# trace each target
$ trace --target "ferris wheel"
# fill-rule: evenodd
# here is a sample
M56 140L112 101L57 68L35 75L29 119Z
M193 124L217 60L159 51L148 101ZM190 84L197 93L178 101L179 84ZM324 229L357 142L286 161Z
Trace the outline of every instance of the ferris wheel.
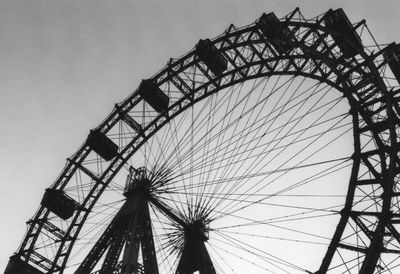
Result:
M395 43L383 46L376 43L364 21L352 25L342 9L332 10L308 20L297 9L280 19L274 13L264 14L252 24L239 28L232 25L221 35L213 39L201 39L192 50L179 58L171 59L163 69L153 76L142 81L138 88L124 100L120 102L99 126L91 130L83 144L68 160L58 178L45 191L37 212L28 222L27 232L15 254L11 256L5 273L78 273L198 273L202 274L225 273L397 273L400 269L400 211L398 198L400 194L399 117L400 46Z

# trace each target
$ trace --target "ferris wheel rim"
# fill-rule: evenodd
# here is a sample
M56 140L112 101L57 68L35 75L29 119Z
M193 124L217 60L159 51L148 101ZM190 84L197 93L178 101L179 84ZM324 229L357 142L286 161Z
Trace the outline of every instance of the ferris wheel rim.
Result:
M54 262L50 271L61 271L65 265L74 242L89 213L108 184L140 146L146 142L161 128L172 119L191 106L209 96L229 86L246 81L250 79L282 74L313 78L332 86L346 96L351 107L353 116L358 115L363 118L366 124L365 128L369 127L374 137L380 139L379 133L373 131L373 125L379 122L373 121L360 105L364 104L356 100L363 100L352 96L358 91L347 78L345 74L357 70L357 68L349 67L346 73L340 71L336 68L341 66L345 59L333 59L331 52L312 51L312 46L302 45L296 45L303 51L304 55L286 54L280 54L267 60L263 59L256 62L245 63L221 75L209 77L209 81L205 83L191 94L182 93L182 97L168 108L166 112L159 115L143 129L145 136L138 134L135 140L125 147L111 163L107 169L99 176L92 174L101 188L88 206L84 205L78 208L73 221L66 234L70 236L71 229L76 229L72 239L66 239L63 244L70 241L67 255L63 255L63 260L61 265L56 266ZM200 61L193 50L184 56L168 64L167 67L151 78L155 84L160 85L179 75L179 70L183 71L189 65L200 66ZM52 188L62 189L68 184L69 180L77 170L81 168L84 160L91 151L86 142L70 160L60 176L53 185ZM121 113L126 113L137 104L143 101L137 90L133 94L120 104L101 125L95 128L105 134L122 118ZM231 37L238 37L245 34L258 33L259 37L257 43L264 43L266 47L270 47L268 40L263 37L255 24L235 31L231 29L221 36L211 41L215 45L225 42L227 45L225 49L220 45L219 49L223 51L229 48L235 49L235 44L231 41ZM358 62L370 70L377 82L372 84L378 86L377 90L381 92L383 98L389 98L389 93L382 81L380 73L365 51L359 52L362 61ZM325 74L317 75L317 70L313 73L303 71L295 65L298 60L320 62L319 66L325 65L332 71ZM285 21L288 26L293 27L315 28L325 32L320 35L327 35L328 31L321 25L321 21L306 22L292 21L290 19ZM259 69L255 75L246 75L243 71L249 72L251 67L272 67L273 62L288 63L288 67L281 70L265 71ZM356 147L354 160L352 180L356 180L358 168L362 161L362 147ZM32 222L38 221L39 217L44 218L49 214L44 207L41 207ZM393 139L396 134L394 121L389 126L393 146L397 141ZM363 129L355 128L355 145L359 145L357 134ZM394 173L393 163L396 155L391 152L391 172ZM58 262L62 253L62 246L54 260ZM332 81L325 75L330 75L336 73L336 80ZM389 120L395 120L395 115L388 110ZM218 85L223 79L232 79L224 85ZM249 40L247 46L254 46L255 41ZM390 100L386 99L387 109L391 108ZM76 222L80 216L81 222L77 228ZM342 215L343 220L349 219L349 215ZM194 97L196 94L204 92L203 96ZM381 146L382 141L377 140L377 144ZM336 250L338 244L333 246ZM40 225L37 231L41 230ZM355 62L350 64L355 66Z

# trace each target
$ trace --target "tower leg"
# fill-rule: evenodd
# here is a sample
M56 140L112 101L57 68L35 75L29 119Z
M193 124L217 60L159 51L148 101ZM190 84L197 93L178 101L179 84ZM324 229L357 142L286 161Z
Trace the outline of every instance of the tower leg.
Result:
M112 273L121 266L121 274L142 274L143 272L147 274L158 274L158 267L155 249L148 203L145 193L140 189L129 194L125 203L121 208L103 234L75 273L84 274L91 272L106 252L102 267L99 273ZM143 266L139 262L139 253L141 247ZM122 262L118 263L122 249L123 251Z
M201 274L215 274L216 272L210 257L203 241L198 238L194 237L186 237L185 242L181 257L177 269L176 274L191 274L197 271Z
M127 230L127 237L122 264L122 274L140 273L138 266L139 249L141 246L143 264L144 270L146 274L158 274L158 267L155 249L148 203L144 196L139 194L137 195L132 195L130 204L132 208L129 215L129 222Z

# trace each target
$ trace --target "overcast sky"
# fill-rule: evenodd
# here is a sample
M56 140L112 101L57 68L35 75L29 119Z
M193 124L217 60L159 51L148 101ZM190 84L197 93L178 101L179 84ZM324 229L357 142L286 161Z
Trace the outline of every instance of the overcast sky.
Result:
M396 0L319 1L259 0L156 1L152 0L113 1L109 0L52 0L1 0L0 5L0 164L0 214L1 218L0 237L2 245L0 252L0 272L4 269L10 256L18 248L26 229L25 223L38 208L44 189L52 183L63 168L66 158L73 154L84 141L90 129L96 127L113 109L114 104L122 100L137 87L141 79L150 77L163 67L171 57L178 57L193 48L200 38L214 37L221 33L232 23L237 26L246 25L253 22L264 12L274 11L279 17L286 15L298 6L307 19L320 14L331 8L342 7L353 23L364 19L378 42L382 44L400 40L400 2Z

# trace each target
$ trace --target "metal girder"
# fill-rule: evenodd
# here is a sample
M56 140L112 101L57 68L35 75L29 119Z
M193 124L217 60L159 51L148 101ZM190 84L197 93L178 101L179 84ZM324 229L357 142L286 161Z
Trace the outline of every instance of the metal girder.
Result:
M125 245L123 259L120 266L122 273L136 273L138 268L138 258L140 246L142 247L143 265L145 273L154 274L158 274L158 269L153 239L151 223L147 201L144 193L138 193L128 196L127 200L118 212L89 253L75 273L78 274L91 273L96 265L107 251L107 253L100 271L97 273L101 274L112 273L116 268L119 262L120 254Z
M92 248L75 273L75 274L79 274L90 273L94 268L102 256L106 251L108 247L111 243L113 239L113 234L114 236L117 229L118 224L114 223L116 222L111 222L103 233L99 238L95 245Z
M76 153L55 182L55 186L62 189L70 182L77 169L80 169L90 177L96 180L96 184L83 201L85 209L81 207L65 232L66 237L60 245L55 257L45 258L54 265L48 272L61 272L66 263L69 254L81 228L94 204L118 171L138 148L143 143L162 127L167 121L201 99L225 87L254 78L268 75L263 69L267 68L269 75L287 74L308 76L332 85L341 90L349 100L351 106L362 118L366 126L361 129L362 133L372 132L370 137L375 139L378 148L383 148L389 142L391 151L396 149L386 160L398 162L397 152L396 128L399 124L398 112L400 113L397 100L394 106L390 104L391 96L381 96L379 101L381 105L379 110L397 108L397 114L389 113L391 119L385 120L377 117L377 110L373 111L367 109L374 104L377 95L384 95L388 93L382 81L375 82L380 76L378 69L385 63L372 64L371 57L365 53L361 53L358 59L352 58L347 63L341 57L337 59L332 51L336 43L327 39L328 35L321 23L323 16L319 17L314 21L291 21L290 16L285 19L285 23L296 29L295 33L298 43L297 47L301 49L308 48L302 57L299 52L295 52L290 55L281 55L275 52L259 31L253 25L246 28L235 30L214 40L214 42L227 43L232 48L236 55L230 59L231 69L219 77L207 77L204 69L199 72L206 82L195 88L195 76L191 79L183 79L180 75L184 70L199 67L193 52L187 54L157 74L153 78L158 85L169 82L173 83L182 93L183 98L179 98L171 104L170 109L175 111L168 117L158 117L143 126L148 133L146 137L137 135L123 148L119 159L113 159L101 175L96 176L87 168L79 168L79 164L84 167L84 160L89 153L88 148L84 146ZM365 156L361 162L373 173L375 178L357 178L357 171L353 171L353 177L349 187L350 194L346 204L351 204L355 189L371 185L389 185L382 198L387 206L384 210L389 211L393 187L398 182L394 179L399 172L393 168L388 179L382 182L380 174ZM24 240L18 253L28 259L34 256L39 234L48 230L41 224L35 226L35 220L46 219L48 212L41 208L29 226L27 235ZM366 273L371 272L378 253L372 249L382 244L385 237L398 237L394 229L389 229L389 236L384 228L391 224L390 219L386 220L379 218L382 222L375 231L371 231L373 239L371 247L367 252L376 254L367 258ZM341 237L350 216L343 214L323 262L322 272L328 268L335 250L342 245ZM116 109L98 128L103 132L108 132L119 120L124 120ZM127 112L136 106L141 100L136 92L121 104L121 108ZM257 33L258 37L243 39L243 45L248 45L245 52L239 52L237 48L239 44L230 42L229 38L235 35L235 41L250 33ZM358 83L354 79L345 77L338 67L347 67L347 73L357 70L362 77ZM381 135L382 129L387 131L391 134L392 140L385 139ZM314 64L310 71L306 71L312 59ZM323 52L314 52L323 43ZM235 58L242 60L243 68L238 65ZM262 44L263 52L257 50L257 44ZM303 61L302 65L296 64L295 58ZM211 83L218 83L225 80L224 84L212 86ZM260 66L260 69L250 70L251 66ZM180 83L176 83L171 77L176 77ZM321 66L326 66L329 71L324 71ZM311 39L311 47L305 43ZM354 134L360 134L357 128ZM333 80L326 79L332 75ZM59 235L60 231L52 230ZM187 96L193 99L187 101ZM257 55L260 61L255 60ZM374 77L368 78L371 73ZM301 32L296 30L305 29Z
M178 265L177 269L175 273L178 274L194 274L197 270L199 274L215 274L216 272L210 257L203 241L194 237L186 237L184 245Z
M100 274L106 274L113 273L117 266L119 257L123 247L123 245L126 239L126 231L123 229L118 229L112 237L113 238L105 258L101 269L99 273Z

